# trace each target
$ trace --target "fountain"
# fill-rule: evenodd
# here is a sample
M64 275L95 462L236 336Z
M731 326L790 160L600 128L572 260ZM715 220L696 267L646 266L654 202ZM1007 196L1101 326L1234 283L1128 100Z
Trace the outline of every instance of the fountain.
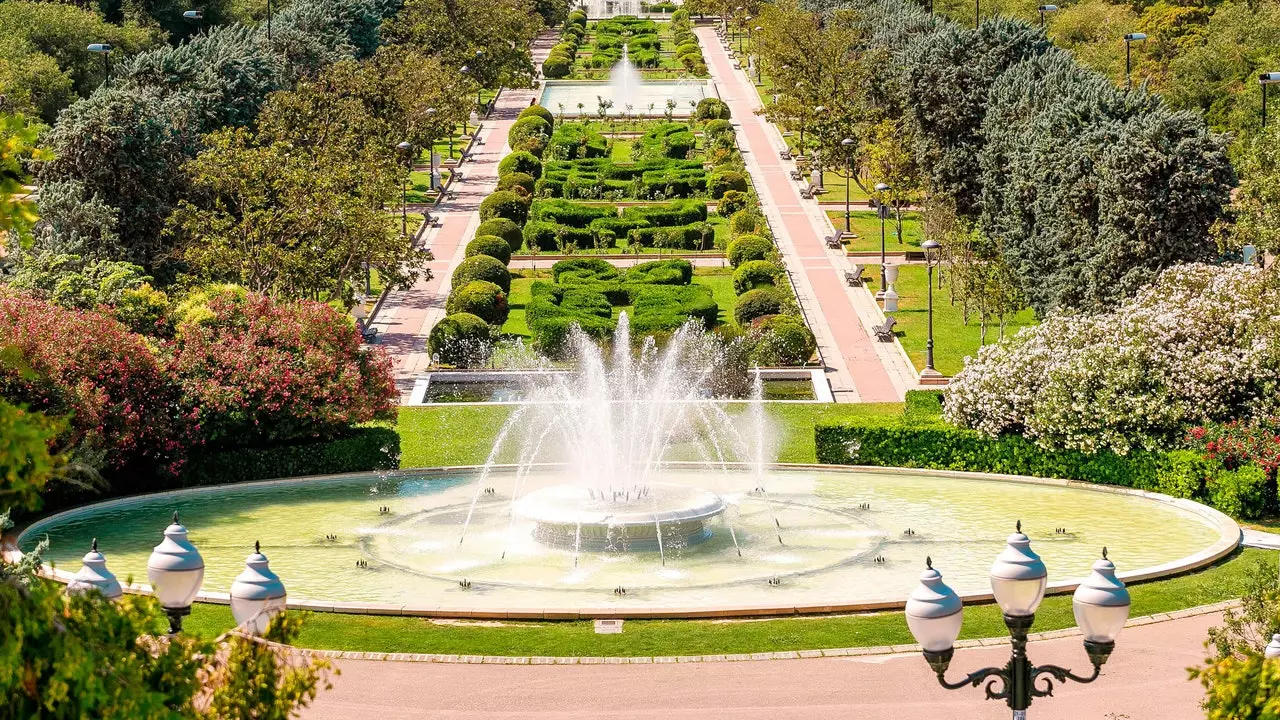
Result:
M636 111L633 116L652 105L655 109L654 114L660 116L667 106L667 101L672 100L675 104L671 111L673 117L689 117L696 103L706 97L708 87L706 81L692 78L683 78L679 80L644 80L639 70L630 62L628 48L624 45L622 58L611 68L608 82L592 81L548 80L540 100L541 106L549 108L564 107L567 113L576 110L579 103L583 106L578 112L583 116L597 116L604 100L613 103L606 109L606 116L620 116L627 112L628 106Z
M640 6L639 0L590 0L585 3L588 19L601 19L619 16L631 16L639 14Z
M142 577L156 534L176 508L206 560L206 590L223 591L239 569L246 545L261 537L293 599L395 604L421 614L520 617L681 615L715 612L829 612L901 601L911 591L925 554L947 558L947 581L960 593L987 593L987 568L1016 520L1021 519L1049 567L1084 575L1101 545L1111 546L1135 575L1177 572L1190 560L1201 564L1234 548L1240 531L1228 518L1194 503L1044 481L1024 482L930 472L773 465L779 435L771 426L756 373L749 403L726 404L714 398L725 378L727 346L714 335L686 325L659 346L651 337L635 343L624 314L610 343L601 347L576 329L569 338L571 371L550 373L545 359L528 374L521 404L511 406L483 466L396 471L199 488L106 502L57 514L33 524L17 540L25 550L47 535L53 545L45 557L73 570L91 539L97 536L119 577Z

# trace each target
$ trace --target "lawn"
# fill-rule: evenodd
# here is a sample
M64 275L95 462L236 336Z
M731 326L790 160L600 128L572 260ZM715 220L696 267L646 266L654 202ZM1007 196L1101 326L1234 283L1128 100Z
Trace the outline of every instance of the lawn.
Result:
M660 656L744 653L848 647L863 647L914 643L900 612L859 615L808 617L734 622L691 620L627 621L622 635L595 635L592 621L536 622L509 621L501 624L434 623L427 619L320 613L309 615L296 644L305 647L340 650L506 656ZM1132 616L1145 616L1237 598L1247 577L1265 564L1265 572L1275 573L1275 562L1265 550L1246 549L1208 569L1166 580L1131 585ZM960 639L1007 636L997 605L987 604L967 607ZM232 626L227 606L197 604L183 626L193 635L209 638ZM1047 597L1038 611L1033 631L1048 631L1075 626L1070 594ZM1120 636L1120 652L1124 651L1124 636Z
M872 210L861 210L853 209L850 214L850 229L857 237L851 240L845 239L845 245L848 251L880 251L881 224L876 212ZM895 218L891 216L884 221L886 251L890 253L906 251L919 251L924 238L918 212L903 212L903 242L899 242ZM827 214L836 230L844 230L844 210L827 210Z
M975 355L982 344L980 324L975 313L965 324L962 309L959 303L952 305L946 288L934 288L934 306L935 368L944 375L952 376L961 369L966 356ZM917 369L924 369L927 337L927 271L924 265L903 265L895 289L899 296L899 311L893 314L897 321L895 332ZM1022 327L1036 323L1034 312L1025 308L1006 323L1005 334L1012 334ZM872 265L864 272L869 290L876 292L879 284L879 265ZM987 332L987 343L995 343L999 336L999 327L993 322Z

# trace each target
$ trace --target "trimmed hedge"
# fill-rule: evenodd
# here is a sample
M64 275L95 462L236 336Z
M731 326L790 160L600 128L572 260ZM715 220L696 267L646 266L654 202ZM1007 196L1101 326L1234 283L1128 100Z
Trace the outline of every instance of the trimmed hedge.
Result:
M523 243L523 235L520 225L507 218L492 218L481 223L476 230L476 236L490 235L499 237L506 241L513 253L519 251Z
M589 205L554 199L536 200L532 205L530 211L530 219L537 221L548 222L578 228L587 228L594 219L617 217L617 209L613 206Z
M528 174L536 179L542 176L542 164L538 157L527 151L514 151L500 161L498 175L502 176L514 172L518 172Z
M785 296L774 287L764 287L747 291L738 297L734 309L734 316L737 323L742 326L746 326L757 318L782 313L785 307Z
M478 235L465 247L465 257L471 257L477 255L485 255L495 258L505 265L510 262L512 251L507 241L500 237L489 235Z
M729 217L740 211L747 209L752 205L750 197L746 192L734 190L727 190L722 195L717 206L717 214L723 217Z
M738 171L726 170L709 175L707 179L707 190L713 199L721 199L729 190L744 193L748 190L748 182L745 174Z
M524 109L519 113L518 120L530 117L538 117L546 121L548 126L554 126L554 116L552 112L543 106L537 105L532 105Z
M758 334L750 356L752 361L760 366L779 365L798 365L808 361L816 350L816 340L813 334L800 318L792 315L773 315L759 318L752 324Z
M467 313L454 313L446 316L432 328L428 338L428 346L433 355L438 355L442 363L458 366L469 366L482 364L488 356L493 335L493 328L480 317Z
M505 218L512 221L518 225L523 225L528 218L530 204L528 199L513 191L503 190L494 192L483 200L479 209L481 220L485 221L497 218Z
M538 197L561 197L569 199L652 199L685 198L705 195L707 186L707 173L700 160L677 160L663 157L651 158L632 163L617 164L607 157L593 157L589 154L581 159L549 161L541 178L534 189ZM555 155L569 150L557 150L554 139L548 153Z
M548 159L563 161L591 158L605 158L608 154L607 142L601 133L591 130L584 123L565 123L555 128L548 144Z
M718 307L709 288L703 285L650 285L636 289L631 327L634 332L647 333L674 331L690 319L700 320L706 329L714 326L718 318Z
M783 274L783 269L775 263L765 260L751 260L740 264L733 274L733 282L735 293L739 295L760 287L773 287L777 285L777 280Z
M453 288L446 302L446 310L448 314L467 313L479 317L489 324L500 327L507 320L509 313L507 294L497 285L487 281L478 280L469 282L462 286Z
M512 148L524 148L528 140L539 139L544 144L551 134L552 128L552 122L535 115L533 116L525 116L513 123L508 132L508 142Z
M561 54L550 54L544 61L542 65L542 72L543 76L549 79L558 79L567 77L570 73L572 58Z
M516 172L512 172L500 177L496 186L496 190L511 190L519 193L525 196L531 196L534 190L536 181L532 176L525 173Z
M693 266L687 259L678 259L658 260L638 264L627 270L625 278L628 283L639 284L684 285L690 284L693 276Z
M749 234L738 237L730 242L727 248L726 254L731 265L736 268L746 262L766 259L774 250L773 243L767 239L756 235Z
M695 120L727 120L731 117L729 107L721 99L707 97L698 102L695 111Z
M185 465L179 479L178 487L204 486L303 476L398 469L400 461L400 437L394 430L382 427L359 427L335 439L295 444L264 447L247 447L223 451L197 454Z
M510 292L511 277L506 265L497 259L486 255L474 255L463 260L454 271L452 277L452 287L460 287L472 281L481 280L493 283L499 287L505 292Z
M729 218L730 231L733 237L750 234L764 235L769 233L767 221L753 206L733 213Z

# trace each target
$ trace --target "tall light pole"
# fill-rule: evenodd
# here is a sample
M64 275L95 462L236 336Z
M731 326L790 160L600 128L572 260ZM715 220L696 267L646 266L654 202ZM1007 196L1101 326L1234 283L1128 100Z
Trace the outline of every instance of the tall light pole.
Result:
M927 282L928 286L927 301L927 331L926 354L926 365L921 374L922 378L928 376L936 376L940 374L934 367L933 301L933 270L937 260L938 250L942 246L935 240L931 238L923 242L921 246L925 254L927 269Z
M104 62L104 86L109 88L110 82L110 66L109 55L114 49L112 45L108 43L95 43L87 46L87 51L93 53L102 55Z
M877 213L879 217L881 226L880 287L875 296L878 301L884 298L887 287L886 260L886 237L885 222L887 214L885 211L886 205L882 200L876 199L877 207ZM891 189L890 185L883 183L878 183L875 187L875 192L881 194L885 193Z
M1126 89L1132 89L1131 72L1131 43L1143 41L1147 40L1147 35L1143 33L1126 33L1124 37L1126 53L1125 67Z
M1058 6L1050 4L1048 5L1040 5L1038 9L1040 20L1040 26L1042 29L1046 27L1046 14L1052 12L1058 11Z
M412 158L413 144L407 141L398 142L397 148L406 159L406 165L411 173L412 168ZM407 177L406 181L402 183L402 235L407 237Z
M267 4L266 8L267 12L267 38L269 42L272 38L272 4L271 0L267 0Z
M978 29L980 25L980 0L975 0L975 29Z
M1093 564L1091 575L1079 585L1073 597L1073 613L1084 637L1084 647L1093 671L1084 677L1056 665L1033 666L1026 653L1028 634L1045 593L1047 572L1043 562L1030 548L1029 538L1021 532L1019 521L1016 532L1008 538L1006 549L998 556L990 571L991 588L1011 636L1012 654L1005 666L982 668L953 683L944 677L954 654L954 644L961 630L963 607L960 598L944 582L928 557L919 585L906 602L905 618L939 684L948 690L985 685L987 699L1005 700L1015 720L1023 720L1034 698L1052 696L1054 681L1088 683L1095 681L1115 646L1115 640L1129 616L1130 596L1103 547L1102 558Z
M1272 72L1268 73L1263 73L1259 75L1259 80L1261 88L1262 100L1262 126L1265 130L1267 119L1267 86L1271 84L1276 84L1280 83L1280 72Z
M843 148L846 156L846 174L845 183L846 189L845 196L845 226L844 230L845 234L851 235L850 189L852 182L852 168L853 148L855 141L851 138L845 138L840 142Z
M464 117L463 126L464 124L463 133L464 136L468 134L468 124L470 113L469 111ZM460 72L465 75L470 75L470 66L465 64L460 67ZM477 114L478 112L478 106L477 108Z
M436 113L436 108L427 108L424 112L428 119L429 135L428 153L429 161L429 186L432 191L436 189L434 150L434 144L436 139L433 121L433 117Z
M752 43L752 51L756 59L756 80L757 84L762 83L762 77L761 73L762 71L759 53ZM754 29L755 32L762 32L764 28L761 26L756 26Z

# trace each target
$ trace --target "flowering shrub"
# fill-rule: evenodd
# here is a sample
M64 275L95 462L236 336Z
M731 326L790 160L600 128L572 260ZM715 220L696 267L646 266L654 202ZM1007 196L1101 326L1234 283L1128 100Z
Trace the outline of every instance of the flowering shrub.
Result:
M327 305L314 302L282 303L257 294L219 293L208 298L207 313L188 312L190 319L179 324L172 346L173 368L187 402L201 411L203 436L211 443L222 445L260 444L326 436L353 424L392 416L397 395L388 358L380 349L362 350L360 336L351 323Z
M6 400L54 416L69 415L69 423L59 445L74 451L79 461L114 469L135 466L170 474L178 471L193 440L195 410L184 409L178 389L171 381L163 364L141 336L131 333L124 325L103 312L67 310L51 302L17 294L0 296L0 345L13 355L13 362L0 363L0 395Z
M1280 417L1267 417L1232 421L1220 424L1215 423L1193 427L1187 434L1188 444L1201 450L1208 458L1218 460L1226 467L1233 470L1248 464L1257 464L1273 479L1280 464Z
M1022 434L1043 448L1069 448L1091 453L1106 449L1122 454L1136 448L1155 449L1180 439L1189 425L1275 411L1280 403L1276 380L1280 372L1280 317L1273 314L1280 305L1280 284L1274 274L1243 266L1219 267L1194 264L1169 268L1157 281L1111 312L1094 315L1056 315L1002 343L983 348L954 379L948 391L944 417L951 422L992 436L1007 433Z

